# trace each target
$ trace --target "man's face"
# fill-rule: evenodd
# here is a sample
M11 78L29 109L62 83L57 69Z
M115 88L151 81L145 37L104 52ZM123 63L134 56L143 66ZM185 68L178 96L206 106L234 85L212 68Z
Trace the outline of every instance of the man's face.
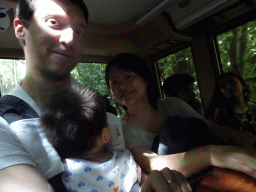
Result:
M193 90L193 83L179 90L178 93L179 98L183 100L188 103L190 103L190 102L195 100L196 95Z
M31 73L41 73L52 78L60 78L69 75L71 70L75 67L79 60L82 53L84 40L86 23L82 10L75 5L69 2L58 2L55 0L38 0L36 3L36 9L33 17L25 31L25 47L24 47L27 65L27 70Z

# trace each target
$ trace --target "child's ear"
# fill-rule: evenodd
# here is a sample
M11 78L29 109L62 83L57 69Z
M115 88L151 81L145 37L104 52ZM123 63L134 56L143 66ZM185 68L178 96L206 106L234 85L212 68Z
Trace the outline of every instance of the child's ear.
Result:
M106 144L110 142L111 138L111 132L109 127L107 124L107 126L103 128L102 132L101 137L102 142Z
M16 38L23 42L24 44L25 42L25 33L26 27L25 29L24 23L21 19L16 17L14 20L13 24L14 26Z

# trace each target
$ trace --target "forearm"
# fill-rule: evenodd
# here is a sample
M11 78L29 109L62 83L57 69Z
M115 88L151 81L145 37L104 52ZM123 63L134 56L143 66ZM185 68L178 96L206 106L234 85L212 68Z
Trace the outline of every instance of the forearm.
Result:
M233 143L233 144L238 146L243 147L253 146L254 143L249 143L255 140L256 140L255 136L251 133L249 131L237 130L227 127L215 124L208 120L206 120L206 123L210 129L214 132L214 134L220 138L225 139L223 140L228 140Z
M18 191L31 192L54 192L53 188L51 186L43 176L39 173L35 167L28 165L14 165L16 166L11 166L0 171L0 191L7 192L14 192Z
M159 156L151 159L151 169L153 170L155 169L160 170L165 167L181 172L186 177L188 177L212 165L212 162L211 162L209 150L210 146L206 146L204 147L196 148L190 151L186 152L169 155Z
M234 146L218 146L210 145L208 146L200 147L184 153L175 154L171 155L157 156L152 156L149 158L150 166L150 170L158 170L164 167L169 167L167 168L173 169L182 173L186 177L188 177L210 166L212 166L231 169L243 172L255 178L256 176L256 159L254 156L250 155L249 150Z
M157 156L156 154L149 150L143 147L137 147L131 151L135 159L144 171L148 174L153 170L161 170L166 167L176 170L182 173L187 177L188 177L195 173L199 172L199 171L212 165L212 162L211 162L209 150L210 150L210 146L207 146L203 147L197 148L187 152L175 154Z

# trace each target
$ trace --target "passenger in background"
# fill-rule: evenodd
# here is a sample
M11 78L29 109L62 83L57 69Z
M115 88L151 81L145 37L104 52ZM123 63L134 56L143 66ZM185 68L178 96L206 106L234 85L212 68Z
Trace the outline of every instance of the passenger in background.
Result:
M189 104L194 110L201 114L203 114L201 102L197 99L196 100L196 95L193 89L194 89L194 84L195 80L192 76L188 74L184 74L180 73L181 74L175 74L168 77L164 82L162 87L166 97L177 97Z
M213 96L211 102L210 106L207 110L206 117L213 121L214 123L229 127L233 129L250 131L251 133L256 134L256 107L255 103L249 101L249 90L247 86L245 81L239 76L231 72L227 72L229 73L224 73L218 77Z
M187 177L192 175L209 166L218 166L238 170L248 174L256 178L256 158L247 153L245 149L233 146L222 146L204 145L210 142L211 135L215 135L232 141L237 145L249 148L256 154L254 149L256 141L256 137L250 133L238 132L226 127L217 125L206 119L195 111L186 102L174 97L170 97L162 99L158 99L157 89L154 85L153 79L149 68L145 60L136 55L128 53L123 53L117 55L109 61L106 68L105 77L107 85L113 95L114 99L123 106L125 113L121 118L122 120L123 130L126 147L130 150L138 163L146 173L166 167L182 172ZM160 144L162 144L161 136L167 137L167 142L163 144L169 149L173 150L177 147L175 154L158 155L151 150L154 142L160 133ZM212 132L207 132L208 127Z

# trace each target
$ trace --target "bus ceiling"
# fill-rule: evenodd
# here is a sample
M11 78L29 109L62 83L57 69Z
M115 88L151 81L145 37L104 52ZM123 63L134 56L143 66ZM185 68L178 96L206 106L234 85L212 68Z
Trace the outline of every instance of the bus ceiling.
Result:
M88 33L85 42L84 54L82 60L94 62L104 61L113 55L120 52L132 52L144 56L154 55L168 49L170 49L178 44L191 42L196 35L201 31L225 23L225 22L248 12L255 10L256 0L205 0L201 1L193 0L126 0L119 1L101 0L94 1L84 0L88 7L89 13L89 21L87 29ZM1 0L0 5L0 57L19 58L23 57L22 49L14 35L14 31L11 25L15 14L15 10L18 0Z

